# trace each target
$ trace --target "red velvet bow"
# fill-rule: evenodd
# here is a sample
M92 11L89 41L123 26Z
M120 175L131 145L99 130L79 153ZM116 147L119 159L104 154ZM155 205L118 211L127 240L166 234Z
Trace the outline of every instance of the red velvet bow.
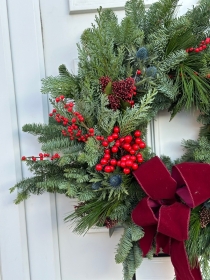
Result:
M140 201L136 207L132 212L132 220L138 225L144 228L145 234L143 238L139 241L139 244L144 256L148 253L155 237L156 243L156 253L158 254L161 249L165 253L170 255L174 267L177 280L202 280L199 265L191 270L185 248L184 241L188 239L188 232L190 216L190 208L196 207L210 198L210 184L209 180L210 170L210 165L201 163L181 163L173 167L171 176L163 163L157 156L143 164L133 173L140 185L148 196Z

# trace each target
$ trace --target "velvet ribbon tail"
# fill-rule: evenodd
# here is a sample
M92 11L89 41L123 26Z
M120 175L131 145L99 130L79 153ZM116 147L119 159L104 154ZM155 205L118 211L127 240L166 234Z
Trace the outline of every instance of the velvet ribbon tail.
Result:
M176 280L202 280L201 271L200 273L200 268L198 267L191 269L189 265L189 261L187 255L184 243L183 241L180 241L173 239L171 241L171 251L170 249L171 260L174 267L176 276Z

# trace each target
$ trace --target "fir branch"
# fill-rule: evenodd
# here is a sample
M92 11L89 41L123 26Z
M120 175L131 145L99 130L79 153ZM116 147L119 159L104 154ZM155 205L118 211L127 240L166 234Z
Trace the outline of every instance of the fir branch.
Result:
M159 67L161 71L167 73L171 70L177 69L175 68L188 57L188 53L184 50L178 50L180 51L176 51L169 54L164 61L162 61L161 65Z
M145 11L145 6L143 1L141 0L130 0L126 2L125 6L125 10L126 16L132 19L134 23L139 29L144 30Z
M178 0L161 0L151 5L146 14L145 26L144 30L145 36L147 36L152 33L156 31L161 29L162 27L166 27L170 26L170 25L173 20L176 11Z
M179 89L178 84L173 82L168 76L163 74L164 75L160 75L158 79L157 86L158 91L162 93L168 98L170 99L170 102L174 100L176 100L175 99L179 93ZM169 102L167 98L167 104Z
M130 280L132 279L134 274L135 274L137 268L139 267L143 260L142 253L139 247L138 243L134 243L133 247L130 251L129 254L126 259L123 263L123 268L124 280Z
M69 138L59 137L57 138L55 138L44 143L41 148L44 152L48 152L51 153L53 151L62 151L60 150L65 149L71 147L71 145L74 145L74 141L70 141Z
M61 134L61 127L56 124L55 125L39 124L25 124L22 128L23 131L26 132L27 132L33 135L40 135L38 138L39 142L42 143L43 143L51 139L53 138L51 137L59 137Z

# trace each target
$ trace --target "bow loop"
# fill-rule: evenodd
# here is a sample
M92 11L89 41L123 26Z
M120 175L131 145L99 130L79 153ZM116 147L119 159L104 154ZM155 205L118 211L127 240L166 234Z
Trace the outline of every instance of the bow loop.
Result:
M184 244L184 240L188 240L188 231L191 207L193 208L208 200L210 196L210 185L209 180L210 168L210 164L192 163L182 163L174 166L172 170L172 177L163 163L158 157L154 157L142 165L133 173L140 185L148 196L148 197L141 200L132 212L132 220L138 225L144 228L145 236L138 242L145 256L150 249L155 237L156 243L156 253L158 254L161 250L166 253L171 255L171 259L175 269L177 280L201 280L202 278L199 267L192 269L190 268L188 259ZM177 195L181 198L177 200Z
M135 171L133 173L140 185L148 196L154 200L170 199L174 198L177 184L175 180L173 179L163 163L162 162L158 157L155 157L141 165L141 168L139 168Z
M182 163L172 167L172 177L176 180L177 184L177 193L187 205L191 208L193 208L201 204L207 200L210 196L210 183L209 179L210 171L210 165L202 163L187 163Z

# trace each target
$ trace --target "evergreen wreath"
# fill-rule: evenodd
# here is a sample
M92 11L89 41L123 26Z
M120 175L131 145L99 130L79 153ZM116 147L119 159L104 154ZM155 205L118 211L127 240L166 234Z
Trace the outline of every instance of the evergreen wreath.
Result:
M178 0L161 0L146 9L143 0L129 0L125 6L126 17L119 24L116 16L112 10L100 8L92 26L84 31L78 44L79 62L78 75L72 75L63 64L59 68L59 76L55 77L50 76L43 80L42 93L51 95L51 102L53 109L49 116L49 124L25 124L22 130L38 136L38 140L42 145L42 151L39 156L21 157L35 176L23 180L11 188L11 192L17 189L18 193L15 203L19 203L33 194L41 194L46 191L61 193L71 198L78 198L78 204L73 212L64 220L74 222L74 232L84 235L93 225L110 227L110 233L119 225L125 227L115 257L117 263L123 263L124 280L130 280L141 263L144 256L150 257L161 250L171 255L175 270L177 280L210 279L210 249L210 186L209 182L210 154L210 45L209 30L210 0L201 0L199 4L182 16L175 17ZM182 143L186 153L174 162L167 156L156 157L146 143L146 133L148 124L162 109L168 109L172 118L182 110L196 109L200 111L199 121L202 125L197 141L187 140ZM172 216L176 220L169 223ZM172 168L172 178L170 174Z

